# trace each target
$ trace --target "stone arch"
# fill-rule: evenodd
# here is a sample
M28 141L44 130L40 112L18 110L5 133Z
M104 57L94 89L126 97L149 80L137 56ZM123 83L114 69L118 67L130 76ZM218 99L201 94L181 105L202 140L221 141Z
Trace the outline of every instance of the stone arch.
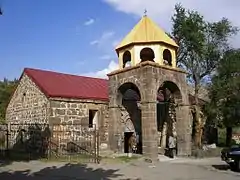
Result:
M179 104L179 101L182 101L182 96L181 91L177 84L178 83L176 83L172 81L166 80L168 81L164 81L160 86L158 89L159 92L159 90L168 89L167 91L170 91L166 93L171 93L178 102Z
M125 51L123 55L123 68L131 66L131 60L132 60L130 51Z
M118 94L120 94L118 101L120 107L121 113L121 124L124 135L124 146L126 146L126 140L127 142L126 135L127 137L129 133L131 133L136 136L138 136L138 140L137 145L138 149L137 153L142 153L142 135L141 114L141 110L139 106L139 104L141 100L141 96L139 88L133 83L129 82L126 82L121 85L118 89Z
M167 65L172 66L172 57L171 53L169 49L165 49L163 52L163 56L164 64Z
M182 95L180 90L178 86L174 82L170 81L164 81L160 86L157 91L157 125L159 136L158 145L162 147L162 148L166 148L168 145L168 138L170 135L177 136L176 121L177 123L177 113L178 109L176 108L177 104L181 103L182 101Z
M155 53L154 52L151 48L147 47L145 48L143 48L140 52L140 56L141 62L150 61L154 62L155 57Z

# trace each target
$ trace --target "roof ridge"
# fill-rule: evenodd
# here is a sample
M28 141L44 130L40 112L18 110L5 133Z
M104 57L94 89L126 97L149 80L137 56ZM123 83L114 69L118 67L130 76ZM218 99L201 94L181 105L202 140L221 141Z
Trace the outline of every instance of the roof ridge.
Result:
M28 71L29 70L45 72L58 74L63 75L78 77L93 79L108 81L108 79L93 77L88 76L80 75L73 74L60 72L49 70L42 69L32 68L26 68L28 67L24 68L24 72Z

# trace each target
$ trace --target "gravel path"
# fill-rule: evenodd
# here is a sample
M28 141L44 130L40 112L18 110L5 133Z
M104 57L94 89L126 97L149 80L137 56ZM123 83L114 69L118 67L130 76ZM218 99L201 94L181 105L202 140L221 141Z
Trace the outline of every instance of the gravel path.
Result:
M118 163L114 162L110 163L92 164L85 165L73 164L47 162L33 161L25 163L23 162L16 162L9 165L4 165L0 166L0 180L7 180L9 179L14 180L66 180L64 179L73 180L134 180L138 179L145 180L157 180L161 179L168 180L211 180L215 179L220 180L240 180L240 173L230 171L225 169L226 167L224 163L219 160L219 158L212 158L199 160L185 159L181 159L169 160L162 158L162 162L148 163L141 160L129 163Z

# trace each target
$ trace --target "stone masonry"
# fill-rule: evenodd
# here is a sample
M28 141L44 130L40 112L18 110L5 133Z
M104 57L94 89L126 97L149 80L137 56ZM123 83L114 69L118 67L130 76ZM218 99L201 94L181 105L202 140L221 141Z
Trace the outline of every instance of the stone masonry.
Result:
M131 68L126 68L122 70L115 71L109 74L109 96L110 100L109 105L109 114L111 121L109 125L109 143L112 150L116 150L116 140L115 136L118 134L117 119L120 119L121 113L119 106L121 103L121 101L118 90L121 85L128 82L135 84L138 88L140 92L141 97L142 125L142 132L143 154L149 156L153 158L157 158L158 150L158 136L156 116L157 116L156 109L157 91L162 84L166 81L170 81L177 85L181 93L181 99L178 99L178 103L179 105L176 109L176 120L177 132L178 154L180 156L186 156L191 154L191 127L192 123L190 118L190 114L188 98L188 93L186 79L185 77L186 73L178 69L174 69L170 67L164 67L152 62L145 62Z
M6 111L6 118L7 122L14 123L21 123L19 122L30 123L34 122L41 123L46 123L47 121L47 110L49 107L49 102L48 98L44 95L31 79L25 74L24 73L10 101Z
M49 120L49 124L56 125L60 124L67 127L68 126L70 127L75 126L82 125L87 127L89 122L89 110L98 110L99 114L98 121L96 128L99 132L100 137L100 141L102 144L108 142L108 103L106 102L101 101L83 100L65 99L59 98L60 99L53 98L55 99L50 99L50 107Z
M29 77L24 73L16 90L13 95L7 108L6 115L6 119L7 123L16 124L22 123L26 124L26 123L30 124L39 123L39 124L48 123L51 125L55 124L68 125L74 126L80 124L88 127L89 119L89 110L98 110L99 114L98 121L98 125L97 129L99 133L100 146L103 143L105 148L108 141L108 102L104 101L80 100L71 99L55 98L48 98Z

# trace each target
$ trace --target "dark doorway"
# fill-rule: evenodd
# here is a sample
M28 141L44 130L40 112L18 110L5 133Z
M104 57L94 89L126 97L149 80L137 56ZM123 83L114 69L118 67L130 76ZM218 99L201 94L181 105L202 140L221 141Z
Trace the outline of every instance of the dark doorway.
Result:
M136 85L132 83L126 83L119 87L119 93L121 94L121 98L122 114L121 119L124 124L125 128L126 128L124 136L124 152L129 151L125 149L128 147L127 143L129 139L129 138L134 132L134 137L136 141L136 146L135 153L137 153L141 154L142 152L142 134L141 113L141 108L139 104L141 101L140 91ZM127 123L130 121L132 123Z
M159 145L162 149L167 148L168 148L168 139L170 135L175 137L177 139L176 128L177 119L176 114L176 103L181 101L181 94L179 89L175 83L169 81L165 81L160 87L158 90L157 95L157 123L159 135Z
M129 153L129 140L130 138L133 134L133 132L124 132L124 153Z

